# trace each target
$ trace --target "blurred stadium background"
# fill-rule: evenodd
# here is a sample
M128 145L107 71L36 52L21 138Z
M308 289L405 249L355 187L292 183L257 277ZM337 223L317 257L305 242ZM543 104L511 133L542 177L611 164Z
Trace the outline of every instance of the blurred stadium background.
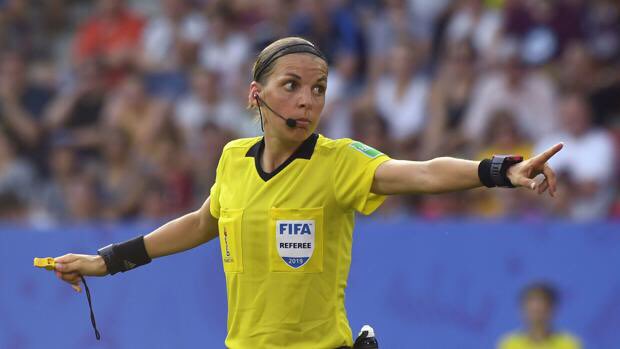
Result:
M330 68L327 98L320 132L329 137L351 137L375 147L396 158L423 160L441 156L481 159L495 153L518 153L529 156L560 140L567 145L551 162L561 177L557 198L541 197L523 190L474 190L453 195L390 197L378 213L358 221L347 303L354 332L365 322L373 324L385 348L492 349L502 335L521 326L517 295L523 285L545 279L558 287L562 296L556 324L580 338L587 349L620 349L620 176L620 3L616 0L258 0L96 0L0 0L0 258L0 348L81 347L131 348L154 347L222 347L226 323L224 284L216 243L179 256L173 256L126 275L90 281L103 341L95 344L83 294L78 296L48 273L32 270L32 257L75 252L93 253L100 246L144 233L171 218L198 207L209 193L221 149L232 138L260 135L259 124L245 107L252 60L267 43L284 36L298 35L312 40L329 56Z

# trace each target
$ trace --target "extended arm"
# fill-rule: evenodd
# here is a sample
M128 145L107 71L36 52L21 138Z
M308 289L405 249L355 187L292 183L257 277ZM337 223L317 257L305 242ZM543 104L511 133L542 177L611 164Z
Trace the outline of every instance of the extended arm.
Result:
M446 157L441 157L426 161L389 160L380 165L376 171L371 191L376 194L386 195L401 194L411 194L415 193L432 194L469 189L481 186L478 174L478 166L480 162Z
M210 198L208 198L200 209L169 222L145 236L144 237L144 248L151 259L184 251L200 245L215 238L218 234L218 227L217 220L210 214ZM87 276L103 276L109 274L106 265L101 255L70 254L55 258L56 264L56 273L57 277L71 284L73 288L79 291L80 275Z
M383 163L376 169L371 192L382 195L422 193L427 194L432 194L463 190L478 187L482 185L478 172L480 162L446 157L441 157L426 161L389 160ZM550 188L549 193L552 197L556 189L556 177L553 171L547 163L550 158L563 148L563 143L558 143L544 152L507 168L505 176L513 186L523 186L536 191L540 194ZM538 183L533 178L540 174L544 174L545 178L542 182Z
M210 197L204 203L201 208L169 222L144 237L144 241L147 252L151 258L155 258L181 252L196 247L213 239L218 235L218 231L217 220L211 214L209 209L210 203Z

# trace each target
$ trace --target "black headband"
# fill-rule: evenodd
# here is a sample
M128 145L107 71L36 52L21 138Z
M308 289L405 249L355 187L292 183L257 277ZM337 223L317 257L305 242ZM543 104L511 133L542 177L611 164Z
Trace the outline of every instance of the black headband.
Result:
M294 44L288 45L281 48L269 56L266 60L262 61L255 71L254 76L254 81L258 81L264 71L277 59L281 57L289 54L298 53L309 53L314 55L322 59L326 62L328 61L321 51L311 44L307 43L296 43Z

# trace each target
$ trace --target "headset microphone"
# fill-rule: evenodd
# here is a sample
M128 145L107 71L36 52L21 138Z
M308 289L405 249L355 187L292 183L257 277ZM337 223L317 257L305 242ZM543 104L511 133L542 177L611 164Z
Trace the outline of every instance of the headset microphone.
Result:
M287 118L286 120L285 118L286 125L290 128L295 128L297 126L297 122L296 120L291 118Z
M283 116L275 111L263 100L258 95L258 93L254 93L254 97L257 101L257 104L261 118L261 128L263 127L262 124L262 114L260 106L260 103L262 103L273 113L277 116L284 120L286 125L290 128L292 129L297 127L297 120L296 120L292 118L287 118Z

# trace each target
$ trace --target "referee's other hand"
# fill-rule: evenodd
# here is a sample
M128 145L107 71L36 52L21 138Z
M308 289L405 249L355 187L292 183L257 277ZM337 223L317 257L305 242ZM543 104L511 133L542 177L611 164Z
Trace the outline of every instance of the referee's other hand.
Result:
M553 197L557 189L557 181L556 174L547 163L549 159L562 149L564 145L563 143L558 143L541 153L529 159L525 160L510 167L507 172L507 177L514 186L519 186L526 187L540 194L544 193L548 189L549 195ZM544 180L538 183L534 178L540 174L544 174Z
M75 291L81 292L80 280L80 276L103 276L107 274L107 269L103 260L99 255L67 254L62 256L54 258L55 262L55 273L58 278L70 284Z

